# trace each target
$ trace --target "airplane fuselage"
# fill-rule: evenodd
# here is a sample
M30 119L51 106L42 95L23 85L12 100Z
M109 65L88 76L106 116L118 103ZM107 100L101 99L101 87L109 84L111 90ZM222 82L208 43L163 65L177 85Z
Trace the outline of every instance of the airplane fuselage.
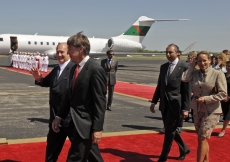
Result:
M46 53L48 54L50 58L55 58L56 47L58 43L62 42L66 42L69 37L59 36L51 36L33 35L29 35L9 34L3 34L1 35L0 36L0 55L6 55L10 53L12 45L12 41L17 41L17 51L24 52L33 52ZM110 49L107 45L108 39L94 38L89 38L89 39L91 46L91 51L100 53L101 52L105 52Z
M110 49L114 51L116 55L123 55L127 56L136 51L144 49L146 47L142 43L143 40L150 28L152 24L158 21L176 21L187 20L185 19L172 20L160 19L155 19L149 18L145 16L141 16L123 33L121 35L109 38L110 39L96 38L89 38L90 46L91 46L90 53L91 56L96 57L106 54L106 51ZM11 34L0 34L0 55L9 55L9 59L12 64L11 58L13 51L21 52L25 52L34 53L38 52L42 54L45 53L52 59L55 59L56 51L56 47L59 42L66 42L69 37L63 36L52 36L36 35L38 34L33 35Z
M56 51L56 47L58 43L63 42L67 42L67 41L69 37L59 36L55 36L35 35L31 35L9 34L1 34L0 37L0 55L5 55L11 53L14 45L17 44L17 51L22 52L27 52L36 53L36 52L48 54L49 58L54 59L55 59ZM127 39L119 38L112 38L108 39L98 38L89 38L91 48L90 50L90 54L96 56L105 54L107 50L112 49L116 52L131 52L139 50L144 48L141 43L138 43ZM109 48L108 44L109 39L111 43Z

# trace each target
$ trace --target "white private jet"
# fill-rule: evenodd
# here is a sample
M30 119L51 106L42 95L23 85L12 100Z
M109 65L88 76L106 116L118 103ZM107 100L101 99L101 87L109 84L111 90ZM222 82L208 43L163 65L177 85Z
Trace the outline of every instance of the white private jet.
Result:
M112 37L108 39L98 38L89 38L91 46L90 55L94 57L100 56L105 54L107 50L112 49L118 55L120 54L127 55L137 51L145 48L145 46L141 44L143 40L153 23L163 21L185 21L189 19L178 19L174 20L170 19L159 19L159 20L146 17L147 16L142 16L136 20L132 26L128 28L129 29L119 36ZM50 59L55 59L56 51L56 47L59 42L66 42L69 37L59 36L50 36L38 35L37 33L34 35L8 34L0 34L0 55L9 55L10 62L12 62L11 59L12 55L12 51L27 52L36 52L49 54L48 55Z

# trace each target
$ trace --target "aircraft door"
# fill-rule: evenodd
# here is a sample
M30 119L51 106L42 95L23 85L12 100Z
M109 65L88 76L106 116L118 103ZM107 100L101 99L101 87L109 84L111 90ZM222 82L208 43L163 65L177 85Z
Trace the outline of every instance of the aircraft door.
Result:
M10 37L11 42L10 45L11 52L13 53L18 50L18 42L17 37Z

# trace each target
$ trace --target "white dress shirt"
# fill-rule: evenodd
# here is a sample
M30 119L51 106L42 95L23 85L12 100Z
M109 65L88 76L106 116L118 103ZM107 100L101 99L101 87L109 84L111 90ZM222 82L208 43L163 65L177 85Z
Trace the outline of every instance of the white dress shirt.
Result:
M70 58L69 60L63 63L64 64L59 64L60 70L58 78L59 78L61 74L67 65L70 61Z
M171 65L172 71L171 73L172 73L176 66L179 61L179 60L177 57L173 62L169 62L169 64L173 64ZM168 68L165 78L166 85L167 85L168 75L170 69Z
M78 64L80 65L79 72L79 74L85 64L87 62L90 57L88 55Z

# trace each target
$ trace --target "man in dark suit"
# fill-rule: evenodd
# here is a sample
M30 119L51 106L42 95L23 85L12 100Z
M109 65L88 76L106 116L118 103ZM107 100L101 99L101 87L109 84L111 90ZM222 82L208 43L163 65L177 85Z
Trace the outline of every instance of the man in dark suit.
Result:
M69 38L67 42L68 46L68 52L72 61L78 64L72 68L70 72L69 93L66 97L61 106L52 125L53 130L58 133L60 130L59 125L63 119L65 119L70 110L75 127L74 126L73 140L70 147L67 160L69 162L86 162L88 156L92 145L97 146L97 143L101 140L103 127L106 104L106 75L102 67L97 63L93 60L89 58L90 45L89 41L87 37L81 33L79 33ZM97 149L98 153L100 154L99 149ZM70 105L68 107L65 105Z
M107 110L111 111L112 100L113 98L114 87L116 83L116 74L118 65L118 61L113 59L114 54L113 50L108 50L107 53L107 58L102 60L101 61L101 65L104 70L105 70L107 78L108 95L107 108Z
M167 161L167 157L172 145L173 140L175 140L179 147L180 155L177 159L180 160L184 160L186 155L190 152L190 150L182 139L179 132L176 130L180 121L181 114L183 117L187 117L188 115L190 99L190 93L188 83L181 82L181 77L183 72L187 70L187 65L180 60L178 58L179 47L174 44L170 44L166 49L166 56L169 62L166 63L162 65L161 64L157 87L152 99L152 103L150 107L150 112L155 113L154 109L157 102L160 98L160 103L159 110L161 111L164 125L165 127L165 133L163 147L161 154L158 161Z
M71 117L69 113L66 118L62 122L60 125L60 130L61 130L58 134L53 131L52 128L52 122L55 118L56 115L55 115L58 111L60 104L61 106L62 101L67 93L67 87L69 83L69 75L70 69L76 64L72 62L71 63L69 56L67 52L68 48L67 47L67 43L61 43L57 45L56 52L56 57L59 63L59 65L55 66L53 70L45 77L43 78L40 72L37 68L33 67L30 71L30 72L33 76L35 79L35 84L44 87L50 87L49 100L50 109L49 126L49 131L47 136L46 157L46 162L51 162L57 161L59 155L63 146L67 136L68 136L70 140L72 140L73 126L73 122L71 122Z
M70 69L76 64L71 61L68 52L67 43L58 43L56 50L56 57L60 65L55 66L53 70L45 77L43 78L40 72L37 68L33 67L30 72L34 76L36 85L40 85L42 87L50 87L49 100L50 108L49 127L49 131L47 136L46 157L46 162L56 162L61 151L67 136L72 143L72 138L74 129L74 125L69 112L67 116L61 123L60 126L60 133L55 133L52 129L52 122L55 118L56 114L58 111L60 106L66 95L68 95L68 89L67 89L69 82L69 77ZM101 161L101 157L100 154L97 154L96 147L92 147L91 152L89 159L90 162ZM93 160L98 159L100 160Z

